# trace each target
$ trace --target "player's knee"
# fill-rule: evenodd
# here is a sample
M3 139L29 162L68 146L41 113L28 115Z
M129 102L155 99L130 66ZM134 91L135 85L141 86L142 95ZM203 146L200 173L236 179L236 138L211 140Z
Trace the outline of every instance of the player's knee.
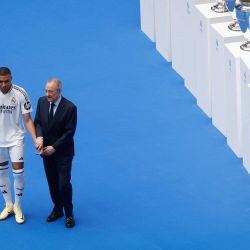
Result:
M12 162L12 166L13 170L22 170L24 167L24 163L22 162Z

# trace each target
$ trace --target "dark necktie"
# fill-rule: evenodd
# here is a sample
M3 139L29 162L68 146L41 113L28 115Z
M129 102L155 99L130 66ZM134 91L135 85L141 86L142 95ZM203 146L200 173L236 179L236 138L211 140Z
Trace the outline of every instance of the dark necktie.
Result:
M53 103L51 103L50 106L49 115L49 119L48 120L49 124L50 124L53 118L54 114L54 108L55 104Z

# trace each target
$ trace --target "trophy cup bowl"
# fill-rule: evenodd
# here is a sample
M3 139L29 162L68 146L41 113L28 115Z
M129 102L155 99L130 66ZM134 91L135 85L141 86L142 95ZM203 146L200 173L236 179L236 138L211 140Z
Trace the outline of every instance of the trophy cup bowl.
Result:
M224 0L216 0L216 4L215 5L211 7L211 11L212 10L215 12L219 13L223 13L228 12L228 9L227 8Z
M231 11L232 19L233 17L233 22L228 25L228 28L233 31L241 31L239 24L236 17L236 9L235 11L236 4L239 4L239 1L237 0L225 0L225 3L227 8L230 13Z
M240 48L245 51L250 51L250 0L241 0L239 5L236 6L236 14L239 24L241 30L244 34L245 39L246 37L246 42L241 45Z

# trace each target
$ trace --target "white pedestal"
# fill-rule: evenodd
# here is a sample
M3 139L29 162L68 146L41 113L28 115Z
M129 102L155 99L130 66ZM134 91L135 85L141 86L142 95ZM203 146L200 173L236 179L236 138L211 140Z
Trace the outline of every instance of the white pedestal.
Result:
M209 64L210 58L211 49L210 38L210 25L214 23L226 22L232 20L230 13L217 13L211 10L211 7L215 4L204 4L200 5L195 5L195 21L196 21L194 29L196 29L197 33L196 37L195 62L196 88L197 86L197 103L200 108L206 113L208 117L211 117L211 80L210 75L211 69Z
M211 68L210 74L211 80L211 93L212 115L212 122L215 127L226 137L226 129L227 125L226 118L226 99L225 101L226 96L225 89L226 91L225 72L225 60L224 53L225 43L229 43L241 41L244 39L243 34L240 32L231 31L227 26L232 22L225 22L223 23L211 24L210 37L210 45L211 43L210 52L210 60L209 64Z
M226 43L224 53L225 59L225 79L226 85L225 83L226 93L225 98L226 102L226 106L227 142L229 146L238 157L242 157L242 89L240 81L240 57L242 54L242 50L239 48L242 42L233 43L227 44Z
M141 25L141 29L154 43L155 41L155 12L154 10L155 0L144 0L140 0L140 9ZM157 1L159 0L156 0Z
M183 18L185 11L184 1L182 0L171 0L170 4L171 22L171 38L172 58L172 67L178 74L182 76L183 75L182 52L183 51L182 44L183 43L185 38L182 34L183 30L185 27Z
M171 61L172 60L171 53L171 31L170 4L170 0L156 0L155 3L155 32L156 44L156 48L159 52L167 61Z
M192 22L190 17L191 17L193 13L193 9L195 4L199 4L213 2L216 0L170 0L171 26L171 37L172 59L172 67L177 73L183 77L185 77L185 72L187 71L185 68L187 64L189 64L188 60L189 50L194 47L193 43L195 38L193 33L194 29L193 28L194 26ZM193 56L191 53L191 60Z
M196 34L196 30L194 29L196 21L195 22L194 13L195 5L199 4L214 3L215 3L215 0L186 0L184 4L183 5L186 9L184 17L185 25L186 29L183 30L184 34L183 36L185 40L185 45L183 49L182 54L183 55L181 59L184 66L183 67L183 74L185 87L192 93L194 97L197 97L196 93L195 76L196 72L195 67L195 60L194 56L196 48L195 45Z
M242 142L243 164L249 173L250 173L250 56L249 52L244 52L244 55L241 56L240 65L240 76L242 88L242 136L243 139Z

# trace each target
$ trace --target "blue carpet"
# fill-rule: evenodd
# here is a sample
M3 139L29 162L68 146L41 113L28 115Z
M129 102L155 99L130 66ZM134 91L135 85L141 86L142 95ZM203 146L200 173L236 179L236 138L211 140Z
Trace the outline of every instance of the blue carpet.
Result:
M174 72L170 63L166 62L156 51L154 46L140 30L139 0L99 0L85 1L75 0L33 1L24 0L1 2L1 65L9 66L13 70L14 82L24 87L30 95L34 110L39 96L44 95L44 86L47 79L53 75L63 80L63 94L78 105L79 120L76 136L76 155L73 168L74 202L75 206L76 227L70 230L65 229L63 218L49 225L45 220L52 207L42 164L27 135L26 166L26 188L23 207L27 221L21 226L15 223L14 217L0 223L0 231L1 249L32 249L139 250L175 250L250 249L250 179L241 162L227 146L225 138L212 126L211 122L197 106L195 100L183 85L183 79ZM3 201L1 197L0 204L3 208Z

